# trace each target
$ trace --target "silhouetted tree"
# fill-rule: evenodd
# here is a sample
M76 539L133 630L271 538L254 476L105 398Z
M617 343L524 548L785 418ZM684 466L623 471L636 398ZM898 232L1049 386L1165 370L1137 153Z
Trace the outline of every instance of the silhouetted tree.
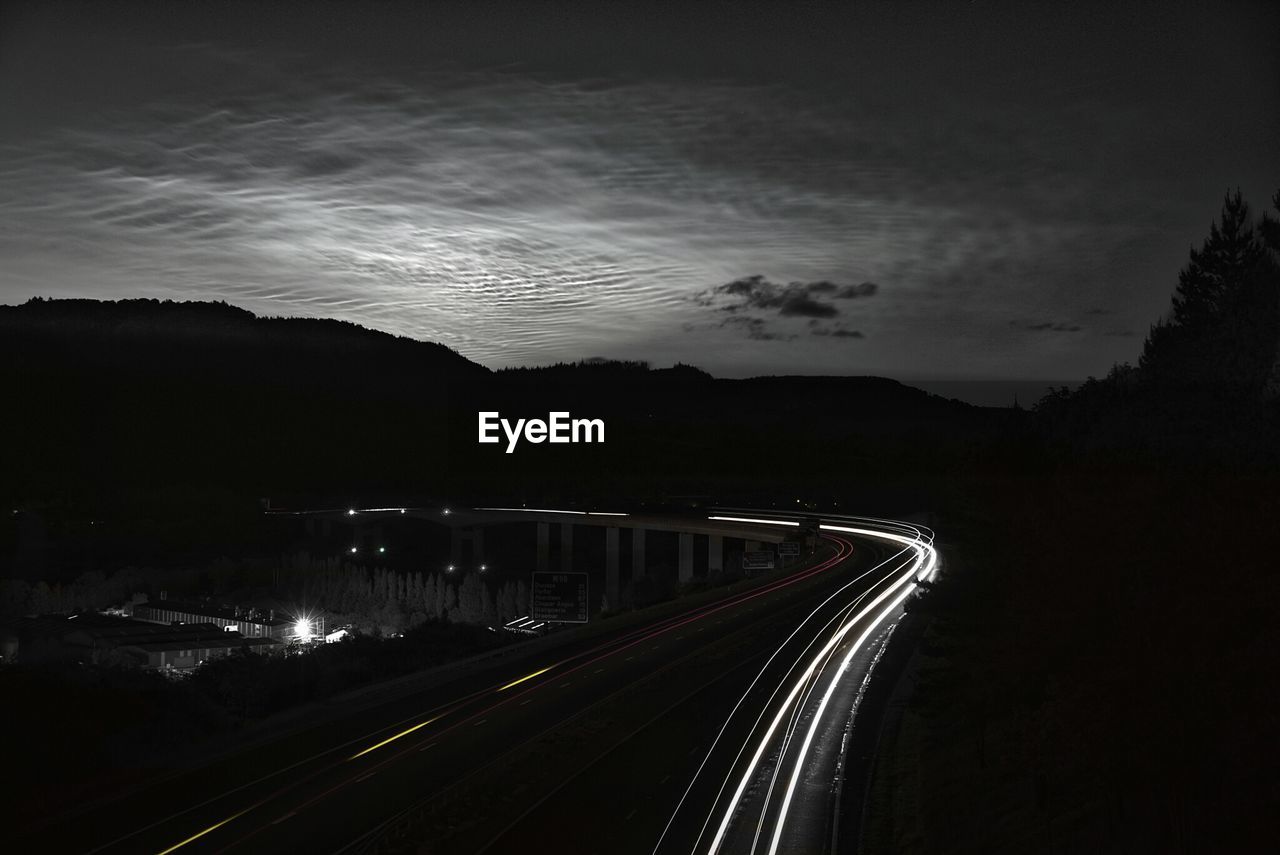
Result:
M1140 363L1145 379L1160 386L1184 386L1219 395L1226 393L1247 396L1257 393L1265 383L1275 361L1280 303L1275 263L1262 236L1253 228L1248 206L1238 191L1225 197L1219 217L1200 249L1191 249L1189 264L1180 272L1169 319L1155 323L1147 337ZM1266 217L1262 229L1273 236L1276 226Z

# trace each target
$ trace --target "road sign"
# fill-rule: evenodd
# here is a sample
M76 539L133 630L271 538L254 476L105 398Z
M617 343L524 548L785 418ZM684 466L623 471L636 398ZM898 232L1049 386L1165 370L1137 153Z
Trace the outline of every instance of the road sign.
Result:
M748 551L743 553L742 558L742 566L744 570L767 570L774 569L775 565L775 555L773 551L769 550L763 551Z
M551 572L533 572L530 601L531 610L530 616L538 621L584 623L588 621L588 573Z
M801 546L799 542L791 541L785 541L777 544L777 551L779 556L796 557L801 554Z

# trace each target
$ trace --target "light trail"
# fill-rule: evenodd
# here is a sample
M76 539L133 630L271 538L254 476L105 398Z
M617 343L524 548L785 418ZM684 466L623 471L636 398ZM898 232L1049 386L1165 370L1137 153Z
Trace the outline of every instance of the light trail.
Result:
M365 749L349 757L348 760L354 760L391 743L420 729L439 719L441 716L436 716L404 730Z
M772 520L756 518L725 516L709 516L707 520L772 525L797 527L801 524L797 521L781 520Z
M515 680L502 686L498 691L504 691L515 686L523 683L551 670L556 666L553 665L531 673Z
M809 568L728 597L723 600L666 618L624 634L551 667L558 668L576 660L586 660L563 672L567 675L685 625L810 578L839 564L848 557L852 545L836 536L838 553ZM513 685L505 684L478 691L438 708L439 714L396 733L334 764L298 779L236 813L165 850L171 852L218 829L307 782L333 771L341 762L350 762L406 737L434 722L461 709L486 694L502 692ZM143 831L160 825L175 818L322 757L331 752L364 741L354 738L341 746L325 750L195 805L186 808L104 845L100 849L115 845ZM433 740L539 688L542 684L503 696L503 700L477 711L431 736ZM390 754L362 772L365 777L389 764L422 749L416 741L408 749ZM293 816L358 779L353 776L306 800L289 814ZM484 508L476 510L513 511L532 513L564 513L584 515L588 512L519 508ZM263 829L261 825L230 846L240 845ZM550 669L531 674L517 682L522 682ZM358 512L372 510L352 508Z
M842 522L866 522L877 527L821 523L819 529L885 540L902 547L894 557L878 564L880 568L908 550L914 552L914 559L904 568L900 566L869 590L896 576L895 580L864 607L847 617L857 605L857 600L830 620L814 637L768 699L750 732L755 734L768 709L785 685L790 687L757 744L726 805L707 852L712 855L719 852L761 762L784 722L788 721L753 839L758 841L780 771L787 763L798 717L817 687L816 677L827 670L841 642L874 614L870 624L850 647L823 694L793 763L778 817L774 821L769 853L776 855L795 790L828 703L853 657L861 650L878 627L916 588L917 582L934 578L937 572L937 555L932 545L932 532L905 523L856 517L834 517ZM795 631L778 648L732 710L655 846L656 853L726 728L769 665L793 639ZM799 526L799 520L771 520L760 517L724 516L710 518L730 521ZM840 623L797 677L794 672L814 645L834 622ZM722 784L712 806L719 804L732 779L732 774ZM708 829L706 821L691 848L696 851ZM747 741L729 768L737 767L751 740ZM828 598L810 617L848 588L847 584Z
M702 773L732 720L773 662L802 630L806 624L828 604L850 587L895 559L903 552L899 552L859 575L842 586L811 611L775 650L757 673L722 724L720 729L677 805L654 849L655 853L659 850L677 815L685 803L697 779ZM773 691L752 726L752 732L759 725L769 705L782 689L782 682ZM828 620L805 647L805 651L811 648L824 630L839 619L839 614ZM842 549L836 560L846 558L845 547L852 549L850 542L836 538ZM716 794L715 801L719 800L729 782L727 777ZM734 766L748 747L744 743L734 760ZM705 821L698 837L699 842L705 833L707 824ZM800 664L798 659L788 670L789 675ZM865 592L854 600L853 607L866 596Z
M774 821L774 830L768 855L776 855L796 787L803 771L807 757L824 712L843 674L856 654L888 615L894 612L914 590L916 586L912 583L887 607L880 613L849 650L823 696L811 721L810 726L795 762L778 817Z
M221 827L231 822L250 810L252 808L247 808L239 812L159 852L157 855L167 855L207 835Z
M484 507L474 509L478 511L495 512L512 512L535 513L558 514L587 515L588 512L575 510L526 508Z

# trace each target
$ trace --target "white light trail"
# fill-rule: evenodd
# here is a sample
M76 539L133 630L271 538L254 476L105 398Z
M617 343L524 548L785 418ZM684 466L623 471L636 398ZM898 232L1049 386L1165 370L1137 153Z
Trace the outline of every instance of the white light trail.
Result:
M915 537L862 527L821 524L820 529L852 534L895 542L915 551L916 557L908 570L853 617L842 624L810 662L793 685L761 739L724 812L708 852L713 855L719 851L732 820L761 760L781 723L788 715L792 705L810 679L831 652L856 625L873 612L882 603L900 589L905 588L899 597L873 621L872 628L867 630L853 646L837 674L842 672L876 626L915 589L914 579L931 577L936 567L936 553L931 544L925 541L917 529ZM816 716L804 743L784 800L782 813L776 821L771 853L775 852L798 776L818 721ZM820 712L833 689L829 688L822 702Z
M526 508L483 507L482 507L474 510L490 512L513 512L536 513L559 514L586 515L589 512L572 510Z
M757 518L753 518L726 516L709 516L708 520L772 525L797 527L801 524L797 521L772 520Z

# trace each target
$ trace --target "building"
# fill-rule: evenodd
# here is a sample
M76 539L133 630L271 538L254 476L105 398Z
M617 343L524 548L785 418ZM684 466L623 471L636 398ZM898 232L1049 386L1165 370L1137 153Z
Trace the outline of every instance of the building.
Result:
M163 599L158 601L133 605L132 616L135 620L163 624L186 624L209 623L227 631L237 632L245 638L268 638L284 642L297 634L297 621L274 611L227 605Z
M204 662L244 649L265 653L280 647L280 642L270 638L246 638L238 632L225 630L211 623L165 625L90 613L70 616L48 615L20 619L11 632L16 639L14 657L17 662L31 663L59 661L123 665L156 670L191 670Z

